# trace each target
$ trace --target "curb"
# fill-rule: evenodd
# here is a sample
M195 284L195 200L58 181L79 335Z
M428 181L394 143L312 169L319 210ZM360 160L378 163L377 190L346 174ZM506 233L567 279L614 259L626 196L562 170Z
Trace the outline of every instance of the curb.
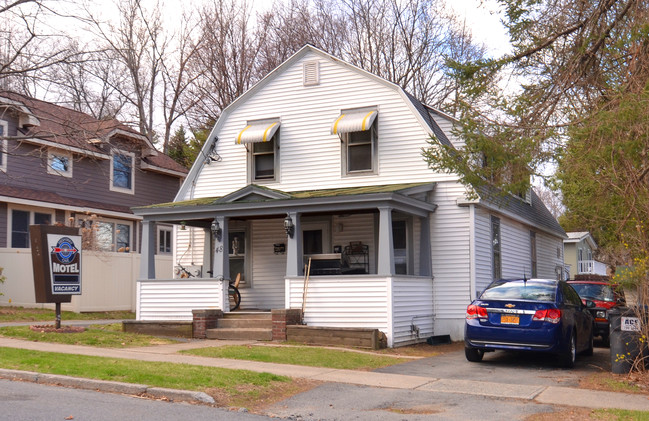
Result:
M147 395L159 399L165 399L171 402L179 401L186 402L198 402L206 404L214 404L215 402L212 397L203 392L184 390L156 387L152 387L145 385L110 381L80 378L62 375L48 374L6 369L0 369L0 378L7 379L13 381L24 381L42 384L56 385L81 389L138 396Z

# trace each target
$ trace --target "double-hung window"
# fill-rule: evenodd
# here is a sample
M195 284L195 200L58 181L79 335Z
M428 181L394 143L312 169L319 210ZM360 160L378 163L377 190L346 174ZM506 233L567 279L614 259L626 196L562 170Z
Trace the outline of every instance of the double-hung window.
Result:
M59 175L67 177L72 177L72 155L68 152L56 149L48 149L48 161L47 172L50 174Z
M11 209L11 248L30 248L30 243L29 226L32 224L51 224L53 219L53 215L49 213L35 211L16 209Z
M339 135L342 143L342 172L344 176L360 175L364 175L377 173L377 127L376 118L379 112L374 108L343 110L340 115L334 122L331 129L331 133Z
M249 121L246 126L238 134L235 140L235 144L245 144L248 155L249 178L251 182L258 182L279 181L279 131L280 123L279 119L266 119L264 120Z
M162 226L158 228L158 254L172 254L172 227Z
M87 248L91 250L95 250L109 252L127 252L131 251L131 243L132 223L128 221L123 221L100 219L84 219L80 218L78 222L83 228L87 234L89 244Z
M8 125L6 121L0 120L0 171L7 172L7 147L8 143L6 138L5 138L8 134Z
M115 191L132 194L134 193L134 177L135 157L134 153L116 150L114 150L111 156L110 190Z

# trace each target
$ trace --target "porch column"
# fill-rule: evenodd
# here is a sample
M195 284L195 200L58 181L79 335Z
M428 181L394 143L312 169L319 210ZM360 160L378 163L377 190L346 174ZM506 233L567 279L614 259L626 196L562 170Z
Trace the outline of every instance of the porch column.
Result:
M156 239L156 225L155 221L143 220L142 223L142 232L140 256L140 279L155 279L155 261Z
M390 276L395 273L394 258L393 236L392 233L392 208L388 207L379 207L379 227L378 250L377 275Z
M430 217L422 217L420 220L420 241L419 276L432 277L432 263L430 237Z
M217 216L215 219L220 226L222 231L220 236L215 236L214 241L214 257L213 272L212 276L215 278L221 276L228 278L230 273L229 262L229 249L228 218L221 216ZM209 235L212 235L211 230Z
M303 257L302 239L300 219L301 214L297 212L289 212L288 215L293 222L294 226L293 237L287 235L286 260L286 277L295 277L303 275Z

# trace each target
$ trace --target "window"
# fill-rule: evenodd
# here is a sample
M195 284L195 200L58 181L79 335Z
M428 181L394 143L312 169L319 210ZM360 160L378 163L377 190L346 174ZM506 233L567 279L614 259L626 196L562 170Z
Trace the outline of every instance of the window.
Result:
M531 276L534 278L538 277L537 272L537 258L536 237L536 233L532 231L530 233L530 247L531 269Z
M357 175L365 175L377 172L377 127L376 118L379 112L374 108L366 108L362 109L343 110L340 115L333 123L330 133L339 135L342 143L342 171L344 176Z
M89 243L88 249L109 252L129 252L131 249L131 229L132 225L130 222L122 221L121 222L106 220L79 219L79 225L89 232L91 237Z
M500 219L496 217L492 216L491 219L492 257L492 274L494 280L498 280L502 278L501 248L501 240L500 223Z
M52 214L40 212L35 212L27 210L23 210L13 209L11 212L11 247L16 248L29 248L30 246L29 226L32 224L51 224L52 220Z
M72 155L68 152L60 150L54 149L49 149L48 152L48 165L47 170L49 174L59 175L67 177L72 177Z
M158 227L158 254L172 254L172 227Z
M133 194L134 192L134 168L135 156L133 153L121 151L114 151L111 157L111 181L110 190Z
M3 137L8 135L8 126L6 121L0 121L0 171L6 172L7 168L7 147L8 143L6 138Z
M272 181L276 179L276 162L277 152L276 154L278 133L277 131L276 133L269 141L253 143L251 145L251 151L252 181Z

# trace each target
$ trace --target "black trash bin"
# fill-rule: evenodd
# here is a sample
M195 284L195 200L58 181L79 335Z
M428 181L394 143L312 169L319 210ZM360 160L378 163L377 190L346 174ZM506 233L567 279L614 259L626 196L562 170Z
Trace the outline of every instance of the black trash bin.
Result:
M610 327L610 349L611 369L614 374L625 374L629 372L637 357L642 353L645 358L646 365L648 350L645 341L640 340L642 334L640 330L640 323L634 310L626 307L618 307L608 311Z

